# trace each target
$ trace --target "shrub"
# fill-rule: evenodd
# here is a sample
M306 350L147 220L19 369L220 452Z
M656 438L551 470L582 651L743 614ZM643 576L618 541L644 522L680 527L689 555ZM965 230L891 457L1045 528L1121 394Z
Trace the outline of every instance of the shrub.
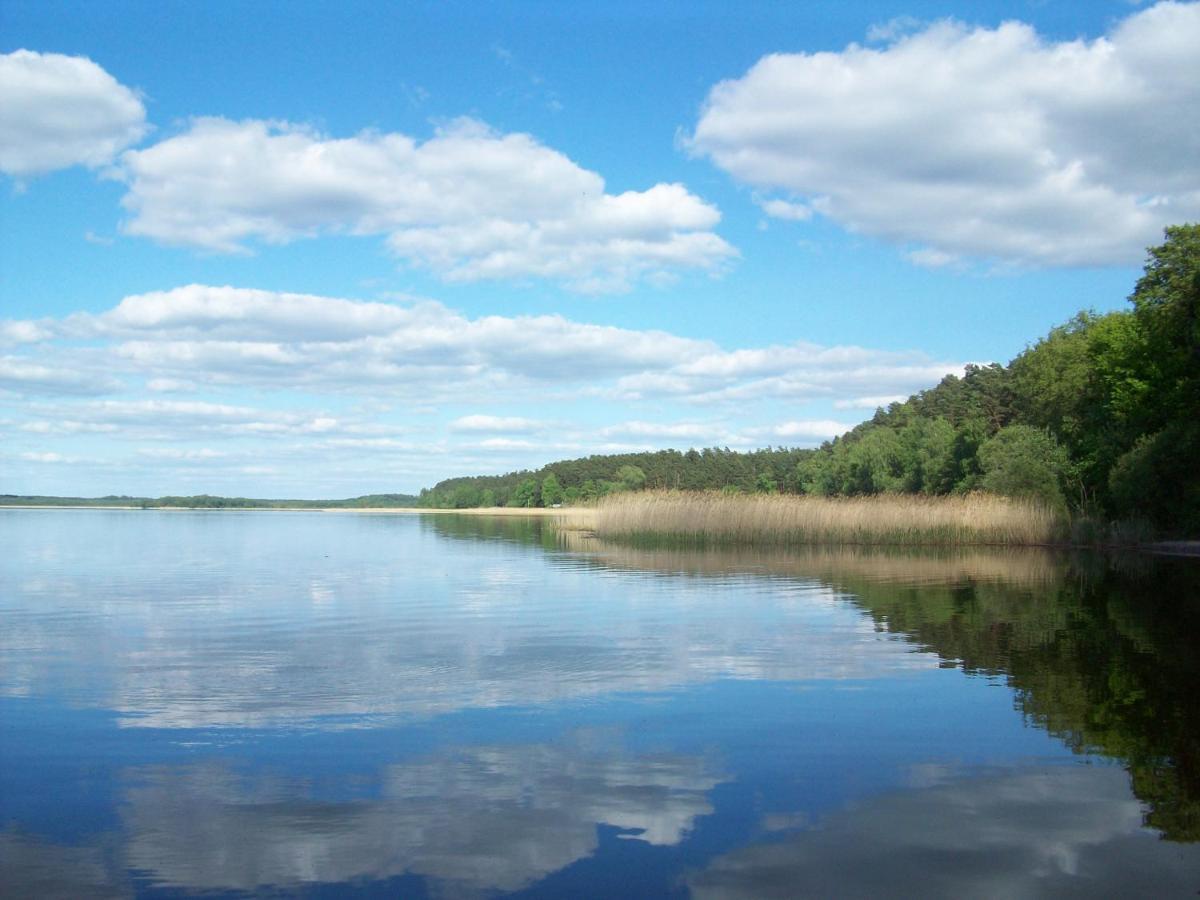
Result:
M1056 510L1066 511L1066 502L1063 488L1072 471L1071 459L1049 432L1026 425L1008 425L980 446L979 455L982 477L979 485L986 491L1003 496L1033 498Z

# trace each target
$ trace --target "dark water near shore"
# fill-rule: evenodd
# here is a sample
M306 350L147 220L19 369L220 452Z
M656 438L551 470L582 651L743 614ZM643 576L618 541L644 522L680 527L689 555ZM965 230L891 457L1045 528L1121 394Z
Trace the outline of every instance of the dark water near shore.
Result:
M1068 557L1033 552L902 554L826 550L787 554L643 551L553 535L540 521L291 513L0 510L0 896L241 896L564 897L1195 896L1200 889L1200 568L1196 560Z

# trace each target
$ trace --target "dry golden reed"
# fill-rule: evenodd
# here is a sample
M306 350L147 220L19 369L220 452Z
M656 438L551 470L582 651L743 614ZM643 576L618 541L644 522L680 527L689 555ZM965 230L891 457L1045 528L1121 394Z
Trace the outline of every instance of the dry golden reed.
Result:
M907 495L838 498L786 495L730 495L717 492L649 491L608 496L597 506L586 525L600 538L691 544L740 544L760 546L814 544L915 545L1042 545L1062 541L1067 523L1053 511L1035 502L983 494L942 497Z

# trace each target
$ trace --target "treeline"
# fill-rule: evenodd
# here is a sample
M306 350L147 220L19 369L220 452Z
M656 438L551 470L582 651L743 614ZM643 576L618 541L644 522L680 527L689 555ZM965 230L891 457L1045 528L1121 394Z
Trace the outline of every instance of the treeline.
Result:
M876 412L875 417L814 451L780 448L741 453L724 448L599 456L553 463L535 471L449 479L421 492L419 504L426 507L543 506L592 500L614 491L666 488L852 496L883 493L960 494L980 490L1008 496L1035 497L1063 512L1071 511L1080 528L1102 519L1179 534L1200 533L1200 224L1166 228L1166 243L1150 249L1145 271L1130 297L1132 309L1100 315L1084 311L1028 348L1007 365L968 366L963 377L949 376L936 386Z
M415 506L417 498L413 495L403 494L374 494L344 499L305 500L301 499L263 499L206 495L182 496L165 496L140 503L144 508L167 507L181 507L195 509L284 509L315 508L324 509L410 507Z
M147 498L134 497L123 495L111 495L95 498L67 497L36 495L26 495L0 494L0 507L7 506L76 506L121 507L136 506Z
M312 505L301 500L276 500L236 497L227 497L203 494L188 496L166 496L142 501L138 505L144 508L164 508L215 509L281 509L305 507Z
M1200 532L1200 225L1168 227L1165 244L1151 249L1148 263L1130 298L1133 309L1101 315L1085 312L1053 330L1005 366L969 367L962 379L950 375L936 387L893 405L803 460L797 468L795 490L824 495L856 495L895 491L943 494L984 490L1005 495L1033 496L1082 518L1140 521L1176 534Z
M523 470L502 475L451 478L420 492L419 505L436 508L462 508L496 506L529 507L588 502L614 492L652 488L668 488L688 490L715 489L744 492L788 490L800 461L813 451L787 448L770 448L740 453L725 447L592 456L556 462L535 471Z
M411 507L417 504L417 496L405 494L376 494L337 500L266 499L206 495L166 496L155 498L113 495L97 498L6 495L0 495L0 506L65 506L212 509L284 509L317 508L321 509Z

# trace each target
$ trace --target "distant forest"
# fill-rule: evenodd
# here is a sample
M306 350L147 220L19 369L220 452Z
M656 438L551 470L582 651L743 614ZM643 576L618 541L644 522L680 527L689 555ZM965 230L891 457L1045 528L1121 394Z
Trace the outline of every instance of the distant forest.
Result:
M615 491L651 488L716 489L734 492L781 492L841 496L894 492L938 495L983 490L1010 496L1034 496L1079 518L1131 520L1180 535L1200 533L1200 224L1166 228L1166 243L1150 249L1144 272L1130 297L1132 309L1101 315L1083 311L1029 347L1007 365L969 366L963 377L948 376L938 385L884 409L843 436L812 450L776 448L741 453L722 448L596 456L553 463L534 471L449 479L421 492L419 504L426 507L544 506L590 500Z
M725 448L681 451L674 450L594 456L556 462L534 471L520 471L502 475L450 478L420 493L420 506L459 508L482 506L552 506L559 503L587 502L616 491L661 488L696 490L718 488L744 492L793 490L797 466L813 451L781 448L739 452Z
M272 509L319 508L326 509L349 508L412 507L418 502L416 496L404 494L377 494L337 500L265 499L215 496L211 495L169 496L154 498L114 495L97 498L31 496L0 494L0 506L77 506L122 508L129 507L152 508L226 509Z

